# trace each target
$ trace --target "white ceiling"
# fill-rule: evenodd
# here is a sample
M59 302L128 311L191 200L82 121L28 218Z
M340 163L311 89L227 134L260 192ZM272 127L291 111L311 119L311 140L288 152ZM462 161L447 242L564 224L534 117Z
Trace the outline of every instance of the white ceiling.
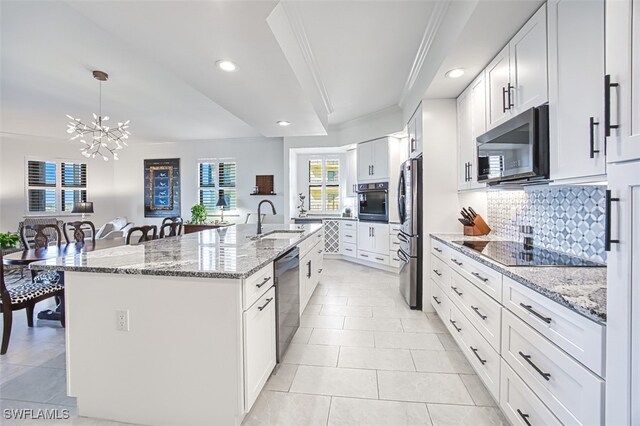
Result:
M246 1L1 1L0 131L65 138L65 114L88 119L97 108L98 84L90 74L96 68L110 73L109 81L103 84L103 112L114 120L131 119L133 139L165 141L219 139L264 136L300 136L325 134L328 127L398 105L411 75L417 75L416 58L424 57L425 35L435 28L430 20L443 1ZM540 1L509 2L481 0L461 37L446 32L448 28L439 29L440 37L455 37L456 45L442 65L445 69L453 63L470 68L464 79L449 82L437 76L426 94L430 97L454 97L465 87L474 69L481 69L535 9ZM214 66L217 59L233 59L240 66L236 73L224 73ZM277 120L290 120L294 125L284 128L276 125Z

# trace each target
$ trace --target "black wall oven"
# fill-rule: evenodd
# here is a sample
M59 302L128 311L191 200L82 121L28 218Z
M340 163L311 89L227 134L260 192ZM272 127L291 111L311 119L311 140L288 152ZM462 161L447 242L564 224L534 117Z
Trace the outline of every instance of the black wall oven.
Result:
M388 192L389 182L380 182L378 183L374 183L358 184L359 216L359 220L381 222L388 223Z

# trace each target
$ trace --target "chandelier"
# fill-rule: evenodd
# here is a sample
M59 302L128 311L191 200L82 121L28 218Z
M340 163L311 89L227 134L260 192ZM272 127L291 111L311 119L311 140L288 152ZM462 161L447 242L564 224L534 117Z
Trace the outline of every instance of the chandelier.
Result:
M88 158L93 158L100 157L105 161L109 160L107 155L111 155L114 160L119 160L117 151L123 149L127 144L126 140L131 136L128 130L130 120L123 122L118 122L116 127L110 127L104 123L110 120L108 116L103 117L101 109L101 88L102 82L107 81L108 77L107 73L95 70L92 76L100 82L99 99L99 114L93 114L93 121L89 124L85 124L78 118L74 118L67 114L66 116L71 120L68 125L67 134L73 134L70 140L78 140L82 144L81 153Z

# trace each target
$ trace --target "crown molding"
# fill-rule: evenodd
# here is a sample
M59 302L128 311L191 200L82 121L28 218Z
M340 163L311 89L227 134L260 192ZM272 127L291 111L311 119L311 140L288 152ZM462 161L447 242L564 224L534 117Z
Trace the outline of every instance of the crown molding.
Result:
M445 17L450 5L450 0L437 1L427 23L422 39L403 88L402 93L398 104L403 108L407 97L412 90L423 67L427 56L435 39L439 29Z
M334 108L325 85L322 79L318 64L309 41L300 11L300 8L297 2L289 1L282 1L281 4L285 13L302 54L306 65L313 81L316 90L320 98L327 116L334 112Z

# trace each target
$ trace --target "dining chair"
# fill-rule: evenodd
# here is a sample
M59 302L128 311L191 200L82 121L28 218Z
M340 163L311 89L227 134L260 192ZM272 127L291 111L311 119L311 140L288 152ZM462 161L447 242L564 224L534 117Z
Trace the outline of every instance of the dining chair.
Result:
M130 229L126 237L125 242L126 245L130 245L132 236L136 232L141 232L142 235L138 239L137 243L154 240L157 239L157 226L153 225L143 225L145 226L133 227Z
M175 217L168 217L163 219L160 229L160 238L175 236L181 235L184 221L179 215Z
M76 221L72 222L68 222L63 225L63 230L66 241L68 243L72 242L81 243L85 242L86 236L86 231L91 231L91 242L95 245L96 235L96 229L94 224L90 221ZM71 239L69 235L69 231L73 231L72 237Z
M62 233L59 226L54 224L38 224L34 225L24 225L21 230L20 235L22 244L25 249L29 249L31 248L36 249L50 246L53 239L52 237L55 237L55 241L58 246L62 243ZM29 234L35 234L31 244L29 240L30 236Z
M7 351L11 332L13 316L13 311L24 309L26 310L28 327L33 327L33 318L34 308L37 303L52 297L64 298L64 287L62 284L45 278L46 273L36 277L32 282L7 287L4 280L4 268L2 264L2 254L0 251L0 310L3 316L3 329L2 342L0 348L0 355L4 355ZM62 326L65 327L65 320L64 303L61 303L60 320Z

